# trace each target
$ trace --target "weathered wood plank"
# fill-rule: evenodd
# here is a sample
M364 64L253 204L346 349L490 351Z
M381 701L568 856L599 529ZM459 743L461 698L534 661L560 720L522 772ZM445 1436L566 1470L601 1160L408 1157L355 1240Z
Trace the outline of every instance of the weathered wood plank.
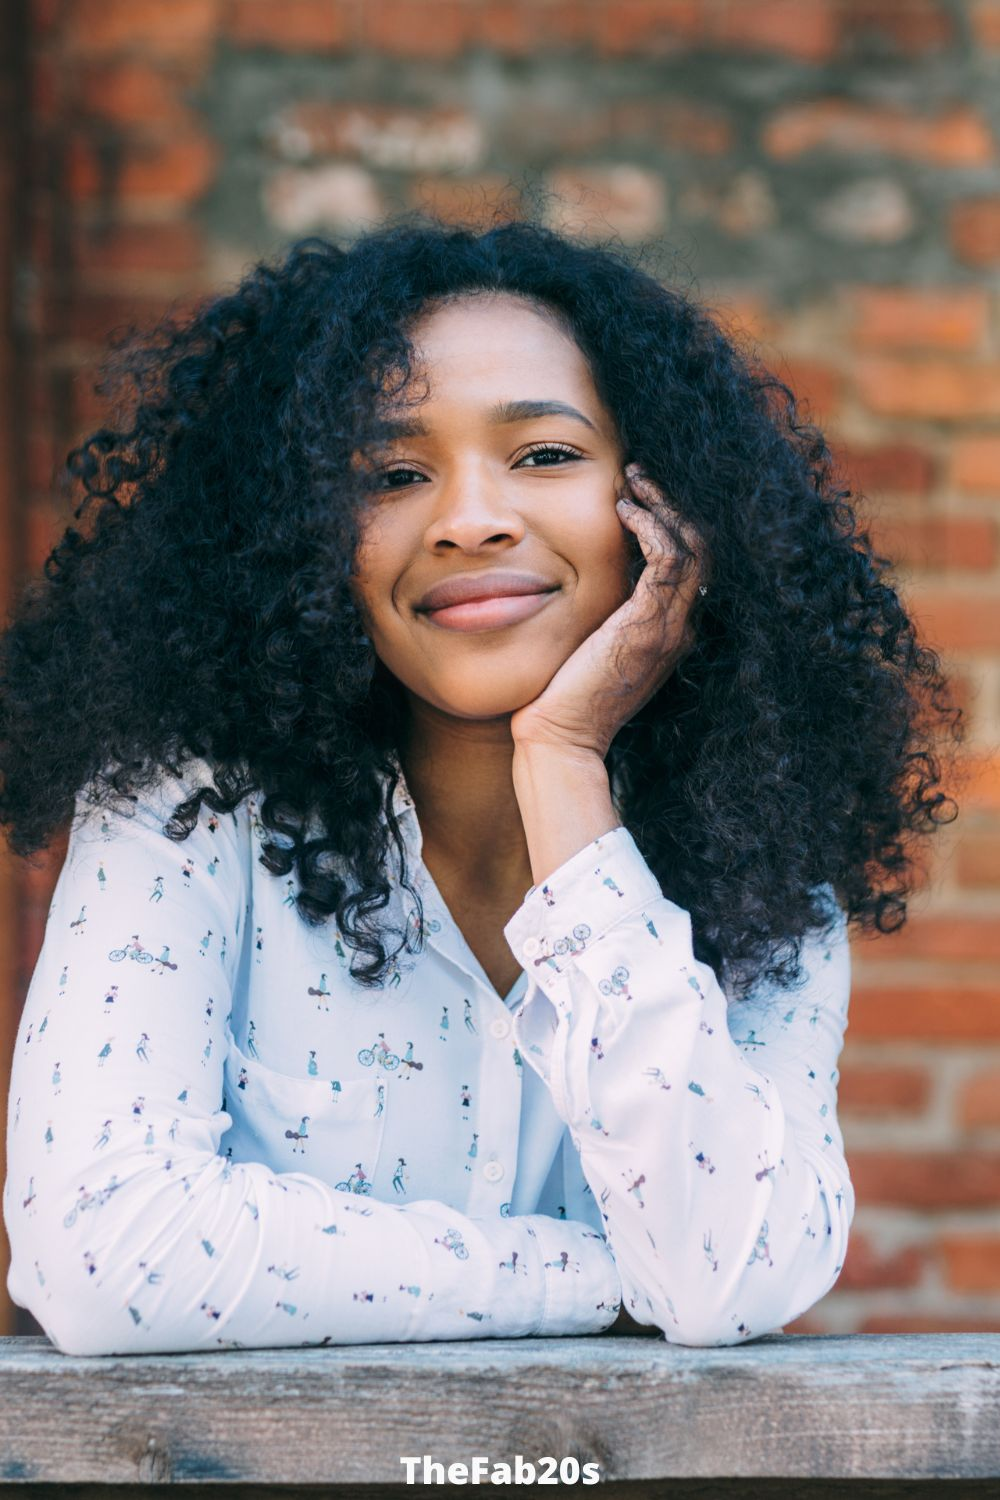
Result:
M765 1480L786 1481L773 1494L822 1494L822 1483L895 1482L898 1495L938 1492L979 1492L977 1481L1000 1481L1000 1334L770 1336L741 1347L695 1350L641 1337L493 1340L96 1358L61 1356L44 1338L0 1339L0 1485L33 1489L47 1484L109 1486L159 1485L241 1487L241 1495L311 1484L374 1497L384 1487L407 1489L401 1455L429 1455L446 1466L482 1454L493 1464L569 1456L598 1463L604 1484L645 1481L635 1493L696 1494L704 1480L755 1480L745 1493L763 1497Z
M996 1480L915 1480L727 1479L715 1478L610 1482L592 1491L603 1500L846 1500L944 1500L996 1500ZM360 1486L312 1485L308 1486L202 1485L185 1485L185 1500L254 1500L402 1500L399 1486L368 1485ZM41 1485L28 1487L0 1484L0 1497L9 1500L79 1500L150 1500L152 1486L112 1485ZM449 1500L484 1500L483 1486L443 1486ZM577 1486L585 1496L590 1489ZM492 1488L486 1493L505 1494Z

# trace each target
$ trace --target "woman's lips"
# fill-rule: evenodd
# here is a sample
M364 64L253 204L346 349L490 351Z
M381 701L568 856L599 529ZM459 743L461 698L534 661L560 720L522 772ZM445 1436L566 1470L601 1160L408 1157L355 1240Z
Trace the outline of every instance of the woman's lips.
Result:
M504 627L534 616L558 590L550 590L534 594L500 596L472 601L424 612L426 618L441 628L470 632L478 632Z

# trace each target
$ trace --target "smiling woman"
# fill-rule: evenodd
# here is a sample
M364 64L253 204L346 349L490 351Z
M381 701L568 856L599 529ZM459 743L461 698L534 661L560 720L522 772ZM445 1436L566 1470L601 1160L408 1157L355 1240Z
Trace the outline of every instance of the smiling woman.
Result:
M0 816L15 855L30 856L67 823L71 833L12 1059L4 1214L13 1252L8 1287L64 1351L85 1354L600 1332L625 1313L677 1343L735 1343L770 1331L813 1306L839 1276L855 1203L835 1107L849 990L848 923L889 932L902 922L914 878L909 844L949 818L942 752L962 739L961 713L835 480L823 434L798 420L793 392L726 340L706 310L607 247L581 245L528 221L477 233L414 217L381 226L346 249L312 240L118 354L110 369L122 416L68 455L93 524L66 530L4 632L0 665Z

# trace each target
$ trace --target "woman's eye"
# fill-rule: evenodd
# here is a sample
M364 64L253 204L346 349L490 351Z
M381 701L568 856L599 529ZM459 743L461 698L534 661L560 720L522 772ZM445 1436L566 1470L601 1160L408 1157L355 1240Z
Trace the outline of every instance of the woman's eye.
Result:
M563 458L574 459L583 456L576 450L567 446L559 445L544 445L528 451L518 462L518 467L529 458L536 458L541 456L554 454Z
M579 451L568 446L548 444L539 446L522 455L514 467L520 467L529 458L533 459L554 455L560 460L567 459L578 459L582 457ZM397 488L410 486L390 484L386 482L401 475L411 475L416 474L418 478L422 477L419 472L410 468L400 467L383 471L384 488ZM561 462L555 466L562 466Z
M390 485L387 481L400 475L418 473L414 470L399 468L400 469L385 470L382 474L383 488L390 488L407 487L405 486Z

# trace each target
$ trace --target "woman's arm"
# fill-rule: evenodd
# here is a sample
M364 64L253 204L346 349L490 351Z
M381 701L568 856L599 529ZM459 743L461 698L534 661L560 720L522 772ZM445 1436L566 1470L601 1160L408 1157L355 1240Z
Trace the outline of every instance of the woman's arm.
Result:
M514 1023L520 1051L544 1080L580 1154L581 1168L601 1208L623 1283L625 1310L680 1344L726 1344L767 1333L800 1315L830 1289L842 1268L855 1201L836 1120L836 1066L846 1026L850 979L849 949L842 915L827 940L812 936L802 948L807 984L796 992L763 992L730 1006L711 968L694 957L689 914L666 898L624 826L582 841L604 816L596 771L551 752L515 776L533 867L543 876L505 927L508 942L533 982ZM554 870L551 861L576 846Z
M77 814L15 1044L8 1108L8 1167L2 1207L13 1254L7 1286L63 1353L85 1355L599 1332L614 1320L621 1299L617 1268L603 1238L588 1225L535 1215L480 1221L432 1199L397 1205L347 1193L303 1172L276 1172L261 1162L232 1163L219 1152L230 1118L222 1108L226 1029L246 921L251 845L246 806L208 826L206 814L182 843L164 837L159 824L191 788L171 779L156 807L141 801L133 818L77 804ZM580 1276L559 1275L563 1250L582 1267ZM469 1255L451 1253L456 1231Z

